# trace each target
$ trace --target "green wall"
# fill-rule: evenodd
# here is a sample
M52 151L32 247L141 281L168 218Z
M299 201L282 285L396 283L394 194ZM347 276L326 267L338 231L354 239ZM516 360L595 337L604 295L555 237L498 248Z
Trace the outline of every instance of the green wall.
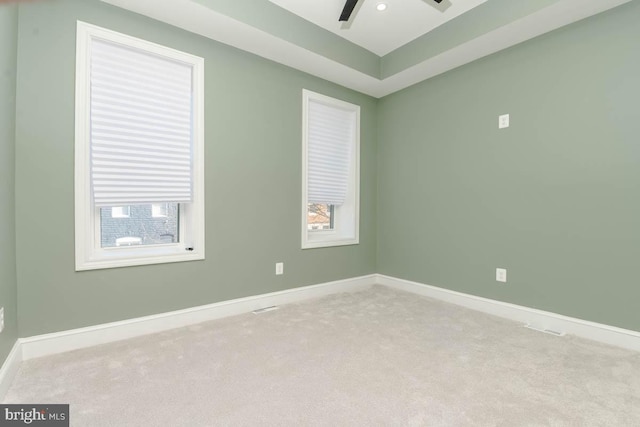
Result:
M15 219L14 186L15 170L14 166L15 150L15 143L14 139L15 131L16 63L17 29L18 10L16 5L9 6L0 6L0 304L5 310L5 329L0 335L0 361L4 361L15 342L17 338L17 292L15 242Z
M280 65L95 0L60 0L53 2L34 2L20 6L18 68L16 191L20 337L103 323L301 286L374 273L376 242L376 100ZM206 261L79 272L74 271L74 207L73 182L75 31L78 19L204 57L206 61ZM356 246L307 250L300 250L301 168L301 90L305 88L359 104L362 108L361 173L361 243ZM274 276L276 261L285 261L285 275Z
M16 86L12 84L15 73L15 9L2 9L1 65L8 64L10 84L4 79L0 88L11 93L1 98L3 124L2 171L9 176L0 183L2 212L2 283L0 296L8 312L7 331L0 336L0 352L6 353L15 339L15 273L13 269L13 88L17 87L15 142L15 194L19 337L76 328L376 272L640 331L640 316L635 303L640 297L635 266L640 250L640 167L640 108L639 4L634 2L454 70L378 101L311 76L95 0L60 0L20 5ZM78 19L198 55L206 58L206 221L207 257L206 261L80 272L74 272L73 174L75 26ZM301 91L303 87L362 105L361 202L361 245L309 250L300 250L301 152ZM494 281L495 267L508 268L508 284L499 284ZM511 113L512 127L498 131L497 115ZM274 262L285 261L285 276L274 276Z
M633 2L475 62L382 99L379 104L378 235L377 269L379 273L630 329L640 330L638 263L640 256L640 53L640 3ZM511 113L511 128L497 130L498 114ZM495 282L495 267L508 268L508 284Z

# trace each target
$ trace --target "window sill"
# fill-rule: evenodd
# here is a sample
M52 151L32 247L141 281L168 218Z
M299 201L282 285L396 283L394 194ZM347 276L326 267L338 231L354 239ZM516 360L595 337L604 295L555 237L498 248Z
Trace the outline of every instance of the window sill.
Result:
M359 244L359 239L355 238L337 238L334 236L330 239L311 239L307 238L306 241L302 241L302 249L308 249L328 247L346 246L351 245L355 245Z
M204 251L185 252L183 247L180 252L177 247L165 248L161 249L157 248L119 248L115 250L103 250L86 260L77 260L76 265L76 271L82 271L114 268L147 265L205 260Z

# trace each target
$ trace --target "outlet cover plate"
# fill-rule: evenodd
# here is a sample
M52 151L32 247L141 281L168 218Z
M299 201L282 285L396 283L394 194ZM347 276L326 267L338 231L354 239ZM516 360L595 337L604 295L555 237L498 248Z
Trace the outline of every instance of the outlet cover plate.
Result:
M499 129L501 129L508 128L510 125L510 115L508 114L504 114L506 115L500 115L499 118Z
M507 281L507 270L503 268L497 268L496 271L496 281L506 283Z

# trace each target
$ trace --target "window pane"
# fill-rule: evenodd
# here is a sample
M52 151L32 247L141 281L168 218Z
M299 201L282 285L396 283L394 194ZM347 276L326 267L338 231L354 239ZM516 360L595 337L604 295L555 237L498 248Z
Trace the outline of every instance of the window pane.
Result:
M307 221L308 230L331 230L334 228L333 223L333 216L334 206L325 204L308 204Z
M113 208L100 208L101 226L101 247L117 247L145 245L171 244L179 241L178 229L179 217L179 204L174 203L161 204L163 211L166 206L166 216L157 216L157 209L150 204L113 207ZM128 213L128 216L118 216L117 214L124 211Z

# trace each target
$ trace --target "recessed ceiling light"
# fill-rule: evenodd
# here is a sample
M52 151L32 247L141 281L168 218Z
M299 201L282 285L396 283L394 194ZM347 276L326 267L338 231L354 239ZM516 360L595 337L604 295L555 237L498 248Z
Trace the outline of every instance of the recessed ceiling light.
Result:
M387 4L385 3L378 3L376 7L377 10L379 11L383 11L387 9Z

